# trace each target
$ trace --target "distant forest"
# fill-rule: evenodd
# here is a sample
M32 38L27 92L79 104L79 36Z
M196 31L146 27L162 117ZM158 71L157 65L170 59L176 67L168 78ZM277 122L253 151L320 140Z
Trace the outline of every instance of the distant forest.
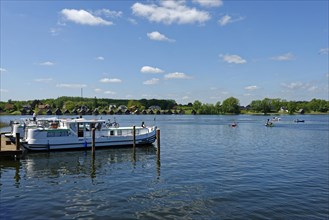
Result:
M68 97L65 96L54 99L48 99L21 101L9 100L6 102L0 102L0 114L11 114L15 115L24 114L33 114L33 112L40 114L46 114L50 115L55 114L269 114L273 113L286 114L322 113L329 114L329 100L313 99L310 101L289 101L281 99L274 99L266 98L262 100L255 100L246 106L241 106L240 102L237 98L231 97L226 99L221 102L219 101L215 104L203 103L197 100L192 103L188 103L187 105L177 104L175 100L147 99L134 100L116 99L96 98Z

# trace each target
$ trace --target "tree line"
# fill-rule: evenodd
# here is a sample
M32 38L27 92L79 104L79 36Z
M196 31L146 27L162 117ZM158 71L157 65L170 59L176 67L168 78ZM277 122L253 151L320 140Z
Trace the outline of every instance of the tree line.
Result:
M0 102L0 112L3 114L18 114L23 110L21 109L29 108L34 111L39 111L40 106L46 106L51 109L59 109L71 111L84 106L89 109L97 109L100 111L108 111L110 105L118 106L123 105L129 108L133 108L141 110L147 109L153 106L158 106L163 110L181 110L187 114L207 114L211 115L220 114L239 114L244 113L257 114L284 113L293 114L300 111L303 113L329 113L329 101L318 99L313 99L310 101L289 101L282 99L275 99L265 98L262 100L253 100L248 106L241 106L239 99L232 97L227 98L222 102L218 101L216 104L203 103L197 100L192 103L188 103L187 105L177 104L175 100L146 99L134 100L95 98L70 97L64 96L54 99L31 100L25 101L19 101L9 100L6 102Z

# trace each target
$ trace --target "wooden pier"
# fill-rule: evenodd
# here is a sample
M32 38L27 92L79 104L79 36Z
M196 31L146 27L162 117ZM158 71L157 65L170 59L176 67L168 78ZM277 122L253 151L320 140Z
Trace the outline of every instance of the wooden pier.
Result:
M5 137L4 133L1 133L0 153L0 157L16 157L22 155L23 152L20 146L18 146L17 146L10 141L9 138ZM17 144L19 145L19 143Z

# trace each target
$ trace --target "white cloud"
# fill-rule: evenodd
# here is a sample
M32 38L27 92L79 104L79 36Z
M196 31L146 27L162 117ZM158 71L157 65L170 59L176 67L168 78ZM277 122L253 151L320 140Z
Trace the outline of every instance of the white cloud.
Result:
M3 93L8 93L10 91L6 89L0 89L0 92Z
M231 22L231 17L228 15L226 15L222 17L218 22L221 26L225 26L227 24Z
M218 23L222 26L224 26L228 24L240 21L244 19L243 17L239 17L233 18L233 17L229 15L225 15L221 17L218 21Z
M247 61L241 57L237 55L231 55L228 54L224 55L220 55L220 56L223 60L224 62L238 64L242 64L247 63Z
M44 61L46 62L39 63L39 65L44 66L54 66L55 64L55 63L48 61Z
M319 89L319 87L315 85L310 83L296 82L293 82L289 83L282 83L281 86L287 89L292 90L306 90L311 92L316 91L320 90Z
M288 53L281 55L270 58L273 60L280 61L290 61L295 59L295 56L291 53Z
M194 3L197 3L201 5L201 6L208 7L218 7L223 5L223 1L221 0L193 0Z
M190 24L197 23L201 24L205 22L211 18L208 12L199 10L185 6L185 1L161 1L159 5L153 4L149 4L136 3L131 7L134 15L144 17L150 21L159 23L170 24L176 23L179 24Z
M259 87L255 85L251 86L248 86L244 88L245 90L252 91L259 89Z
M94 92L98 93L102 92L102 89L98 88L97 88L93 90L95 91Z
M147 33L147 35L149 38L149 39L157 41L164 41L171 42L175 42L175 40L171 39L160 33L156 31L149 33Z
M158 68L149 66L143 66L140 71L142 73L163 73L164 71Z
M40 79L36 79L33 81L43 83L47 83L53 80L52 78L38 78Z
M100 16L104 16L110 18L112 18L121 17L123 13L120 11L112 11L108 9L99 9L101 10L96 10L94 13L95 15Z
M324 55L328 55L329 53L329 48L323 48L319 50L319 54Z
M117 92L109 91L105 91L104 94L115 95L116 93Z
M123 81L121 79L113 78L104 78L99 81L102 83L120 83Z
M56 87L61 88L73 88L71 89L80 88L84 88L88 86L85 84L57 84Z
M98 60L102 61L106 59L102 56L99 56L94 59Z
M184 73L176 72L172 73L170 73L165 75L164 78L167 79L191 79L191 77Z
M110 21L105 20L100 17L95 16L91 14L91 13L84 10L68 9L63 9L61 12L61 13L66 20L79 24L84 25L89 25L93 26L100 25L111 25L114 24Z
M61 30L61 28L50 28L49 32L50 32L52 36L58 36L60 34Z
M139 24L138 23L135 19L131 18L126 19L132 24L135 25Z
M146 85L154 85L159 83L160 79L156 78L152 78L151 80L144 81L143 84Z
M0 73L3 73L8 71L4 68L0 68Z

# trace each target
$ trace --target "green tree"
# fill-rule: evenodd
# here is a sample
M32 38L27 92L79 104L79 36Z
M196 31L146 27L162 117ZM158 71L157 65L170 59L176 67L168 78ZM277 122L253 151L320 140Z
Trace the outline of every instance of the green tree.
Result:
M251 110L255 112L261 112L262 110L262 101L260 100L253 100L250 105L251 106Z
M296 102L292 101L290 101L289 103L288 101L287 109L289 113L290 114L294 114L295 113L297 109L297 105Z
M199 100L195 100L197 101L194 101L193 105L193 109L198 113L200 112L202 104Z
M94 109L98 107L98 101L95 95L93 102L93 105L92 106Z
M266 98L261 101L261 105L262 111L265 115L271 111L272 105L271 107L272 102L271 99L267 98Z
M224 113L239 114L240 112L240 104L238 99L233 97L229 97L231 98L228 98L224 100L222 105L222 109Z
M64 103L65 110L66 108L67 110L72 111L75 107L75 102L71 101L67 101L65 102Z
M219 100L217 103L216 101L215 108L216 114L220 114L221 112L221 104Z

